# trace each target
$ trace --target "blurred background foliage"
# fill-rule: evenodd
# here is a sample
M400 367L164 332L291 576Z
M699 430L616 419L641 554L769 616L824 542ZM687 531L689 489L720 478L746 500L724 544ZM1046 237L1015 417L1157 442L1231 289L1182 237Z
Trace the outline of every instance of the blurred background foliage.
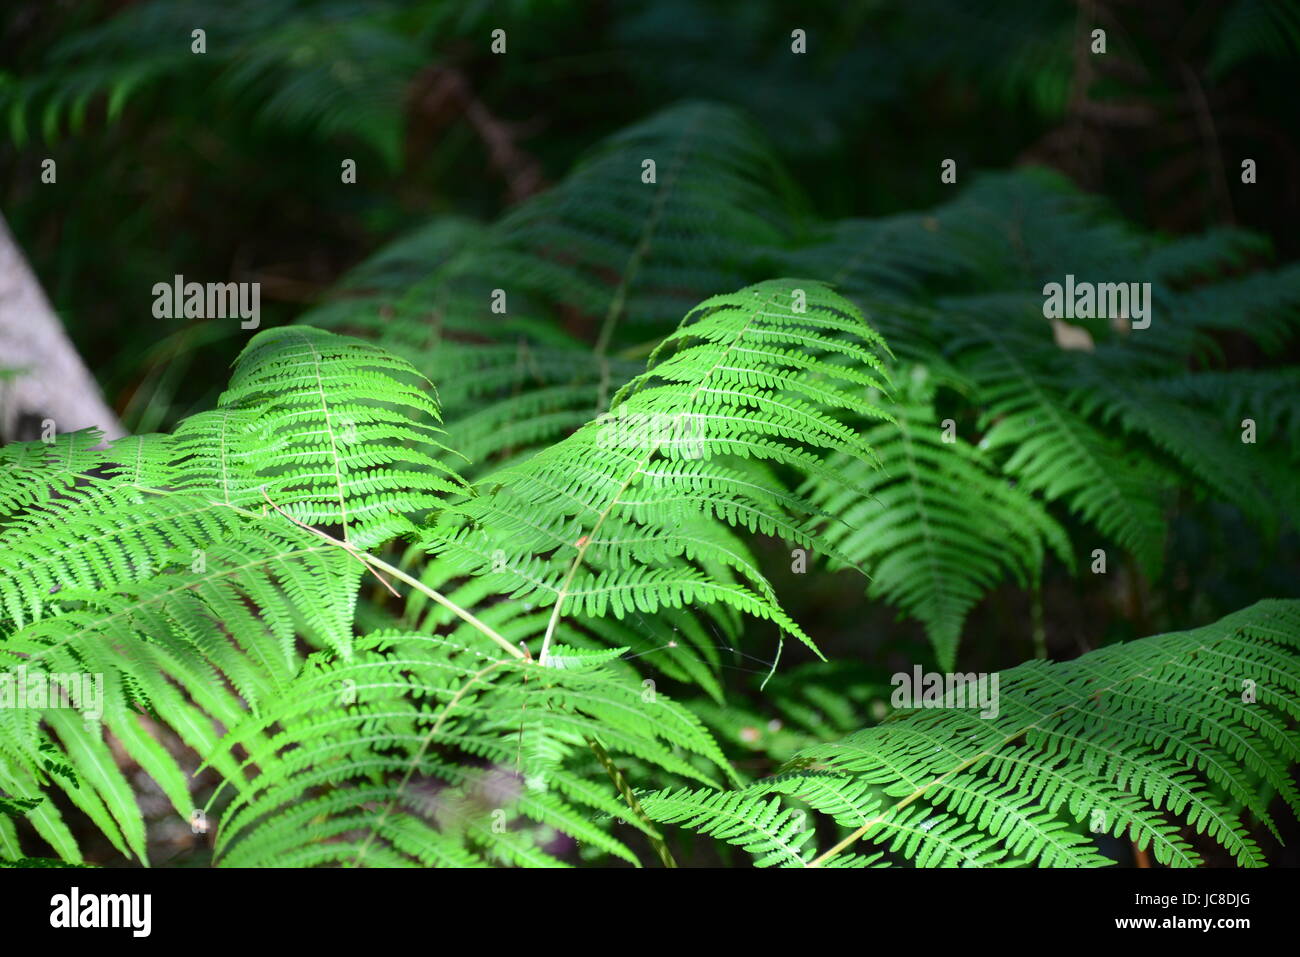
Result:
M1245 392L1164 381L1227 415L1243 393L1266 407L1292 485L1273 505L1282 523L1252 521L1251 508L1270 486L1233 496L1235 476L1210 447L1189 466L1214 490L1182 495L1168 509L1162 561L1144 561L1142 541L1119 534L1134 556L1095 578L1048 556L1039 590L1004 581L970 612L960 658L964 670L993 670L1043 652L1062 659L1102 644L1206 622L1263 596L1300 596L1300 548L1294 535L1297 335L1300 241L1300 118L1295 107L1300 5L1284 0L807 0L799 5L738 0L503 0L491 2L428 0L11 0L0 30L0 206L71 335L130 431L158 431L213 403L246 333L235 323L153 319L151 286L170 279L261 282L263 326L299 320L353 329L429 307L455 325L446 297L480 297L511 270L528 290L508 332L560 353L555 381L580 382L582 401L545 407L552 424L474 451L501 458L590 417L587 401L636 371L651 345L697 300L777 273L834 280L868 310L905 362L925 357L936 379L922 389L935 410L971 386L930 347L953 332L937 321L913 342L906 304L919 298L955 317L986 307L1038 310L1042 282L1070 272L1117 280L1135 262L1158 284L1157 301L1186 319L1169 366L1266 373ZM848 572L796 579L787 549L770 542L766 559L782 599L835 663L824 665L789 647L778 674L746 703L696 702L747 774L763 774L808 739L831 739L883 714L888 674L928 653L922 627L879 601L864 606L862 581ZM644 153L646 144L679 150L688 204L663 213L683 255L659 273L624 266L647 211L607 196L610 261L578 246L585 207L609 165ZM513 353L478 359L470 382L447 380L465 357L449 350L431 373L450 408L492 419L482 400ZM563 292L554 261L522 260L537 231L571 223L586 283ZM1121 403L1082 412L1158 443L1193 420L1153 425ZM733 690L755 692L772 655L724 647ZM562 351L578 342L614 364L593 371ZM428 353L428 339L385 329L390 347ZM1136 386L1150 370L1123 364L1111 388ZM40 163L57 160L57 187L40 184ZM807 55L791 56L791 30L807 31ZM958 185L940 182L942 160L957 161ZM711 257L697 257L686 239L707 234ZM1258 184L1240 183L1243 158L1256 161ZM1106 30L1106 54L1091 53L1093 29ZM193 29L206 31L206 54L190 52ZM343 160L357 161L356 184L341 183ZM506 30L507 54L491 52L494 29ZM703 130L688 152L682 122ZM1091 328L1104 353L1106 329Z
M798 187L797 202L823 216L874 215L933 205L951 192L935 175L940 160L953 157L962 172L1046 161L1115 201L1127 218L1159 230L1190 231L1235 222L1269 235L1283 259L1300 252L1292 221L1300 194L1294 87L1300 8L1279 0L1078 3L1062 0L810 2L798 5L721 0L446 2L442 0L176 0L96 3L91 0L14 0L2 26L0 204L62 317L131 427L165 425L193 403L208 404L215 384L174 372L159 394L136 395L163 360L189 351L219 330L158 330L148 311L152 283L172 275L260 280L274 317L290 317L378 244L439 213L492 219L514 200L558 178L599 139L682 97L736 105L759 125ZM1248 155L1262 171L1260 189L1229 188L1238 158ZM59 162L59 189L41 189L38 163L47 156ZM1107 55L1088 52L1092 23L1107 29ZM357 185L341 185L338 165L345 156L358 162ZM790 56L790 30L807 30L807 57ZM507 30L508 55L490 53L490 32ZM190 53L190 32L206 30L207 54Z

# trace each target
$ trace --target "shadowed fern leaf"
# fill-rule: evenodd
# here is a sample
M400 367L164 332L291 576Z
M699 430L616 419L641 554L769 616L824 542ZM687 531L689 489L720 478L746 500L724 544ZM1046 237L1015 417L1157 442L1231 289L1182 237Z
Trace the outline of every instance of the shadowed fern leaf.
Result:
M1037 500L999 475L985 454L954 435L949 441L931 406L934 388L924 366L916 366L903 376L899 388L906 392L891 410L896 422L873 424L863 434L879 458L880 468L842 455L830 463L844 479L844 487L811 482L813 503L842 520L827 527L824 539L860 564L871 579L868 594L893 602L923 622L941 667L951 671L956 659L957 645L967 613L1000 580L1009 576L1023 586L1036 587L1046 549L1051 548L1068 568L1073 562L1068 537Z

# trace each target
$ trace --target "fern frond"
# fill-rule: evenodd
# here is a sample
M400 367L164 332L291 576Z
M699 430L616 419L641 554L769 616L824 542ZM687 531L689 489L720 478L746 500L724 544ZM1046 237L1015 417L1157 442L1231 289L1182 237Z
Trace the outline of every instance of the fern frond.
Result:
M870 447L836 415L888 418L860 393L885 385L879 338L847 302L819 284L781 279L704 301L655 352L646 371L618 392L611 413L523 463L494 472L478 483L478 496L447 514L424 538L449 572L480 578L499 594L552 610L542 641L542 655L564 614L598 618L610 612L617 618L690 604L725 603L742 612L771 620L806 642L807 636L781 609L747 551L727 525L811 544L810 503L755 480L750 463L767 463L832 476L821 456L835 451L870 459Z
M858 563L870 578L868 594L895 603L924 623L941 668L951 671L966 614L998 582L1008 576L1023 586L1035 587L1047 548L1051 548L1068 568L1074 563L1067 536L1038 501L1000 475L981 451L953 434L950 442L931 406L933 391L922 365L902 374L907 395L890 409L896 421L868 427L863 436L879 457L879 469L843 455L831 464L846 482L842 488L812 482L812 501L826 512L843 519L827 528L825 539Z
M1051 371L1028 360L1019 338L977 326L978 333L953 345L961 353L964 371L978 387L985 430L978 447L990 453L1007 455L1001 469L1049 501L1064 500L1074 512L1132 552L1146 569L1153 572L1163 561L1165 528L1164 507L1174 476L1155 459L1127 449L1097 429L1071 407Z
M6 485L0 521L0 677L12 683L19 675L91 675L102 681L101 714L75 720L57 705L0 712L0 789L20 799L36 799L47 786L61 787L125 855L143 856L143 824L130 789L124 786L104 739L105 729L150 773L186 817L192 810L185 780L173 758L141 730L133 706L149 707L201 755L212 752L216 723L229 727L283 691L301 667L298 639L349 658L360 565L357 551L415 527L413 522L464 483L435 459L438 408L411 367L370 344L305 327L264 331L250 341L217 408L184 421L173 436L132 436L100 450L93 431L5 449L17 481ZM70 861L80 859L52 805L45 801L31 821ZM221 758L218 767L234 787L244 786L236 764ZM338 529L349 542L338 548L310 524ZM65 757L81 781L49 771Z
M782 807L778 798L761 799L746 792L691 792L684 789L675 793L661 792L642 798L641 804L652 818L666 824L681 824L703 834L737 845L755 857L755 866L806 866L813 849L806 846L813 832L804 826L804 815L796 809Z
M635 864L639 859L598 820L613 819L644 831L648 825L569 768L593 738L611 755L625 755L700 782L715 779L684 756L695 755L718 771L726 761L696 717L661 694L645 695L639 683L607 667L621 649L590 652L556 646L548 668L513 658L495 658L454 639L405 634L377 634L360 640L352 662L317 662L299 678L282 702L234 729L222 746L247 749L245 763L260 769L253 788L226 806L216 848L224 866L328 864L424 866L494 862L533 866L560 862L545 850L543 825Z
M1220 500L1234 504L1260 527L1272 533L1300 507L1294 480L1294 466L1288 453L1264 444L1242 442L1242 419L1225 417L1223 408L1170 399L1160 380L1127 384L1122 388L1109 378L1098 378L1095 371L1079 378L1089 384L1076 393L1075 404L1080 410L1106 424L1121 423L1126 431L1143 435ZM1265 376L1263 380L1232 375L1233 394L1224 394L1222 380L1217 389L1228 409L1248 403L1254 405L1248 417L1269 436L1289 419L1293 422L1300 410L1291 391L1284 398L1275 392L1271 401L1255 387L1271 379L1273 389L1295 378ZM1194 390L1201 375L1189 376ZM1213 388L1210 379L1203 388Z
M767 851L776 794L796 797L845 828L846 836L806 863L826 865L861 842L919 866L1102 866L1111 862L1094 845L1093 833L1127 837L1166 866L1192 866L1201 860L1183 832L1188 827L1223 847L1245 867L1264 863L1243 811L1275 828L1261 796L1261 784L1277 791L1292 813L1300 813L1300 795L1288 771L1300 758L1300 685L1296 668L1300 645L1300 602L1269 600L1197 629L1149 638L1092 652L1070 663L1032 661L998 675L993 713L953 701L908 711L838 742L807 747L776 776L737 792L659 792L641 799L652 819L702 825L717 807L729 809L728 840Z
M400 159L406 84L428 58L401 21L401 5L376 2L360 16L354 4L295 0L235 0L222 4L157 0L131 6L103 23L72 34L51 50L49 71L15 79L5 98L11 136L19 146L26 142L37 113L45 142L53 143L64 130L80 134L91 102L105 98L107 122L114 122L130 100L148 90L159 96L195 83L211 84L221 97L247 111L259 125L295 129L323 138L341 134L363 140L394 167ZM205 29L207 48L202 56L191 53L191 30Z
M305 315L302 321L370 333L441 385L450 431L463 453L480 463L528 453L568 434L606 409L610 396L641 369L642 339L652 345L701 299L738 288L756 277L758 259L791 231L783 177L769 148L741 114L716 104L687 102L672 107L612 136L592 149L562 182L514 208L489 228L458 221L435 223L383 250L344 282L339 300ZM646 160L655 162L655 181L642 181ZM637 356L621 356L619 346L630 339ZM422 270L411 263L415 251L426 264Z

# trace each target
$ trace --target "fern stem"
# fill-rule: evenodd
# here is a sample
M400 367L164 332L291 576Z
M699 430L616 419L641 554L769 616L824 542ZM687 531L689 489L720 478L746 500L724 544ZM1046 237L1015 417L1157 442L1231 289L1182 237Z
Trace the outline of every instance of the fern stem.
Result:
M603 747L594 738L586 737L586 742L609 775L619 792L635 815L643 821L650 830L646 832L646 836L666 868L674 868L678 866L665 841L655 828L652 821L642 808L629 784L619 768Z
M495 642L515 658L526 659L528 655L519 649L490 626L439 592L398 568L367 552L362 551L312 526L307 525L288 515L272 502L273 507L297 526L343 549L363 563L374 569L382 570L405 583L443 606Z
M347 496L344 490L340 468L341 457L331 421L329 403L326 397L321 371L321 354L307 337L301 337L303 343L311 352L313 359L313 370L315 374L321 410L324 416L324 422L329 441L330 453L339 500L341 523L343 530L343 541L346 542L348 537L348 519Z
M561 587L557 593L555 606L548 622L538 659L541 666L546 666L549 647L571 585L590 545L623 494L657 452L663 440L657 437L653 443L608 502L597 518L592 528L583 537ZM700 392L720 365L729 357L732 351L749 330L758 316L775 299L775 295L763 303L763 307L750 316L706 373L701 376L690 396L682 404L683 409L691 409Z
M1048 657L1047 653L1042 594L1040 589L1035 589L1031 594L1031 604L1032 638L1035 658L1044 660Z
M605 357L610 344L615 326L624 309L629 288L634 281L641 265L648 253L659 223L686 158L686 140L694 134L694 129L699 120L697 116L686 129L666 181L658 192L637 244L629 256L618 286L610 303L595 345L594 355L602 361L602 377L596 412L602 411L608 394L609 378L609 366Z
M439 592L394 566L368 553L359 553L365 562L392 575L441 605L492 640L514 657L520 659L528 659L528 655L510 642L489 625Z

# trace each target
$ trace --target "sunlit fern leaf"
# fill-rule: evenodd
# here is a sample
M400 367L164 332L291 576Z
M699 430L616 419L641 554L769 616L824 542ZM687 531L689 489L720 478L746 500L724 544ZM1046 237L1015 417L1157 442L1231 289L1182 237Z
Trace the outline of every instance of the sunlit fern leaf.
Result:
M778 775L731 794L708 791L647 794L640 802L653 820L704 822L714 807L730 807L729 840L762 842L770 831L773 793L792 797L835 820L845 836L808 861L821 866L850 851L876 849L919 866L1105 866L1093 835L1126 837L1166 866L1195 866L1202 860L1184 832L1188 828L1225 849L1243 866L1261 866L1264 857L1248 830L1248 814L1277 833L1273 818L1260 796L1263 786L1274 789L1292 813L1300 813L1300 796L1289 772L1300 758L1300 743L1293 726L1300 713L1300 602L1268 600L1197 629L1107 647L1065 664L1035 660L999 674L994 699L958 700L896 713L891 719L834 743L813 745L796 756Z
M252 488L296 520L310 525L341 525L344 540L363 549L411 527L408 516L437 505L443 495L463 488L455 473L429 452L440 449L439 409L431 385L405 361L372 344L309 328L284 327L259 334L245 349L219 406L241 410L256 409L256 416L243 424L243 430L257 432L256 457L244 464L249 474L242 488L232 489L233 502L256 500L245 492ZM199 415L194 428L178 430L177 443L196 456L224 454L230 427L224 420L213 425ZM226 463L219 458L211 462L224 489ZM223 443L216 451L202 445L214 439ZM249 454L237 444L231 455Z
M635 611L624 619L575 615L559 620L554 631L556 639L574 647L588 648L629 647L627 666L633 674L632 662L659 669L666 676L699 686L720 703L724 698L719 676L723 650L740 642L743 620L725 603L684 608L661 607L654 615ZM477 608L481 619L513 643L533 638L549 624L550 609L527 602L501 602L498 586L490 574L467 577L446 590L448 598L458 606ZM430 632L450 627L461 628L467 641L472 630L452 612L414 592L405 604L399 627L417 626ZM434 587L443 588L449 580L457 579L460 562L435 559L424 566L420 579ZM417 556L408 554L406 564L415 564Z
M815 850L808 842L813 833L806 825L804 813L796 809L782 807L778 798L752 796L747 792L709 791L691 791L684 789L677 792L662 791L641 798L641 806L652 819L665 824L679 824L705 835L737 845L754 856L755 866L805 866Z
M549 667L483 653L481 641L467 646L453 639L391 633L361 639L352 662L317 662L302 675L280 704L234 729L223 745L247 749L245 764L260 769L253 788L224 808L216 848L224 866L323 864L433 866L488 862L535 866L561 863L541 843L546 826L635 864L638 858L600 822L605 817L644 831L648 826L599 788L592 788L565 768L572 758L586 754L593 739L612 756L630 756L665 771L699 781L715 780L726 762L697 718L662 695L646 695L638 682L607 667L621 649L589 652L557 646Z
M834 478L823 457L837 451L870 461L871 449L842 417L889 418L864 395L885 383L881 341L849 303L818 283L781 279L703 301L652 355L647 371L618 392L610 414L520 464L491 473L477 484L478 496L446 513L424 540L450 572L476 576L501 595L551 609L542 647L564 615L622 617L690 604L725 603L745 613L770 620L807 643L809 639L785 613L741 540L727 527L781 537L808 546L812 543L811 503L756 480L747 463L769 463Z
M11 692L21 675L89 675L103 680L99 701L49 702L49 707L0 708L0 791L17 799L32 800L51 787L61 789L125 856L143 857L143 823L133 795L118 775L105 742L106 729L186 816L191 812L188 784L173 758L140 726L136 706L148 708L199 754L211 753L219 726L229 727L285 690L302 665L298 641L350 657L360 561L346 550L374 545L406 529L463 482L435 459L438 407L411 366L370 344L305 327L264 331L249 343L217 408L184 421L173 436L131 436L100 450L94 431L5 449L12 466L0 518L0 678ZM28 815L37 832L72 862L81 854L53 804L45 800ZM238 765L218 754L213 763L235 789L244 787ZM316 523L352 540L343 548L311 526Z
M1024 587L1036 587L1046 551L1050 548L1068 568L1074 564L1068 537L1037 500L1001 475L986 454L954 434L949 438L932 407L934 386L921 365L905 371L900 401L890 407L897 422L872 425L863 434L880 459L879 469L843 455L831 462L846 484L812 483L812 499L821 509L843 520L827 527L825 539L855 560L870 578L868 594L892 602L924 623L941 668L952 670L966 614L986 593L1007 577Z
M107 455L103 447L102 434L93 428L50 437L52 441L16 442L0 447L0 523L10 512L39 506L75 486L79 478L105 462Z

